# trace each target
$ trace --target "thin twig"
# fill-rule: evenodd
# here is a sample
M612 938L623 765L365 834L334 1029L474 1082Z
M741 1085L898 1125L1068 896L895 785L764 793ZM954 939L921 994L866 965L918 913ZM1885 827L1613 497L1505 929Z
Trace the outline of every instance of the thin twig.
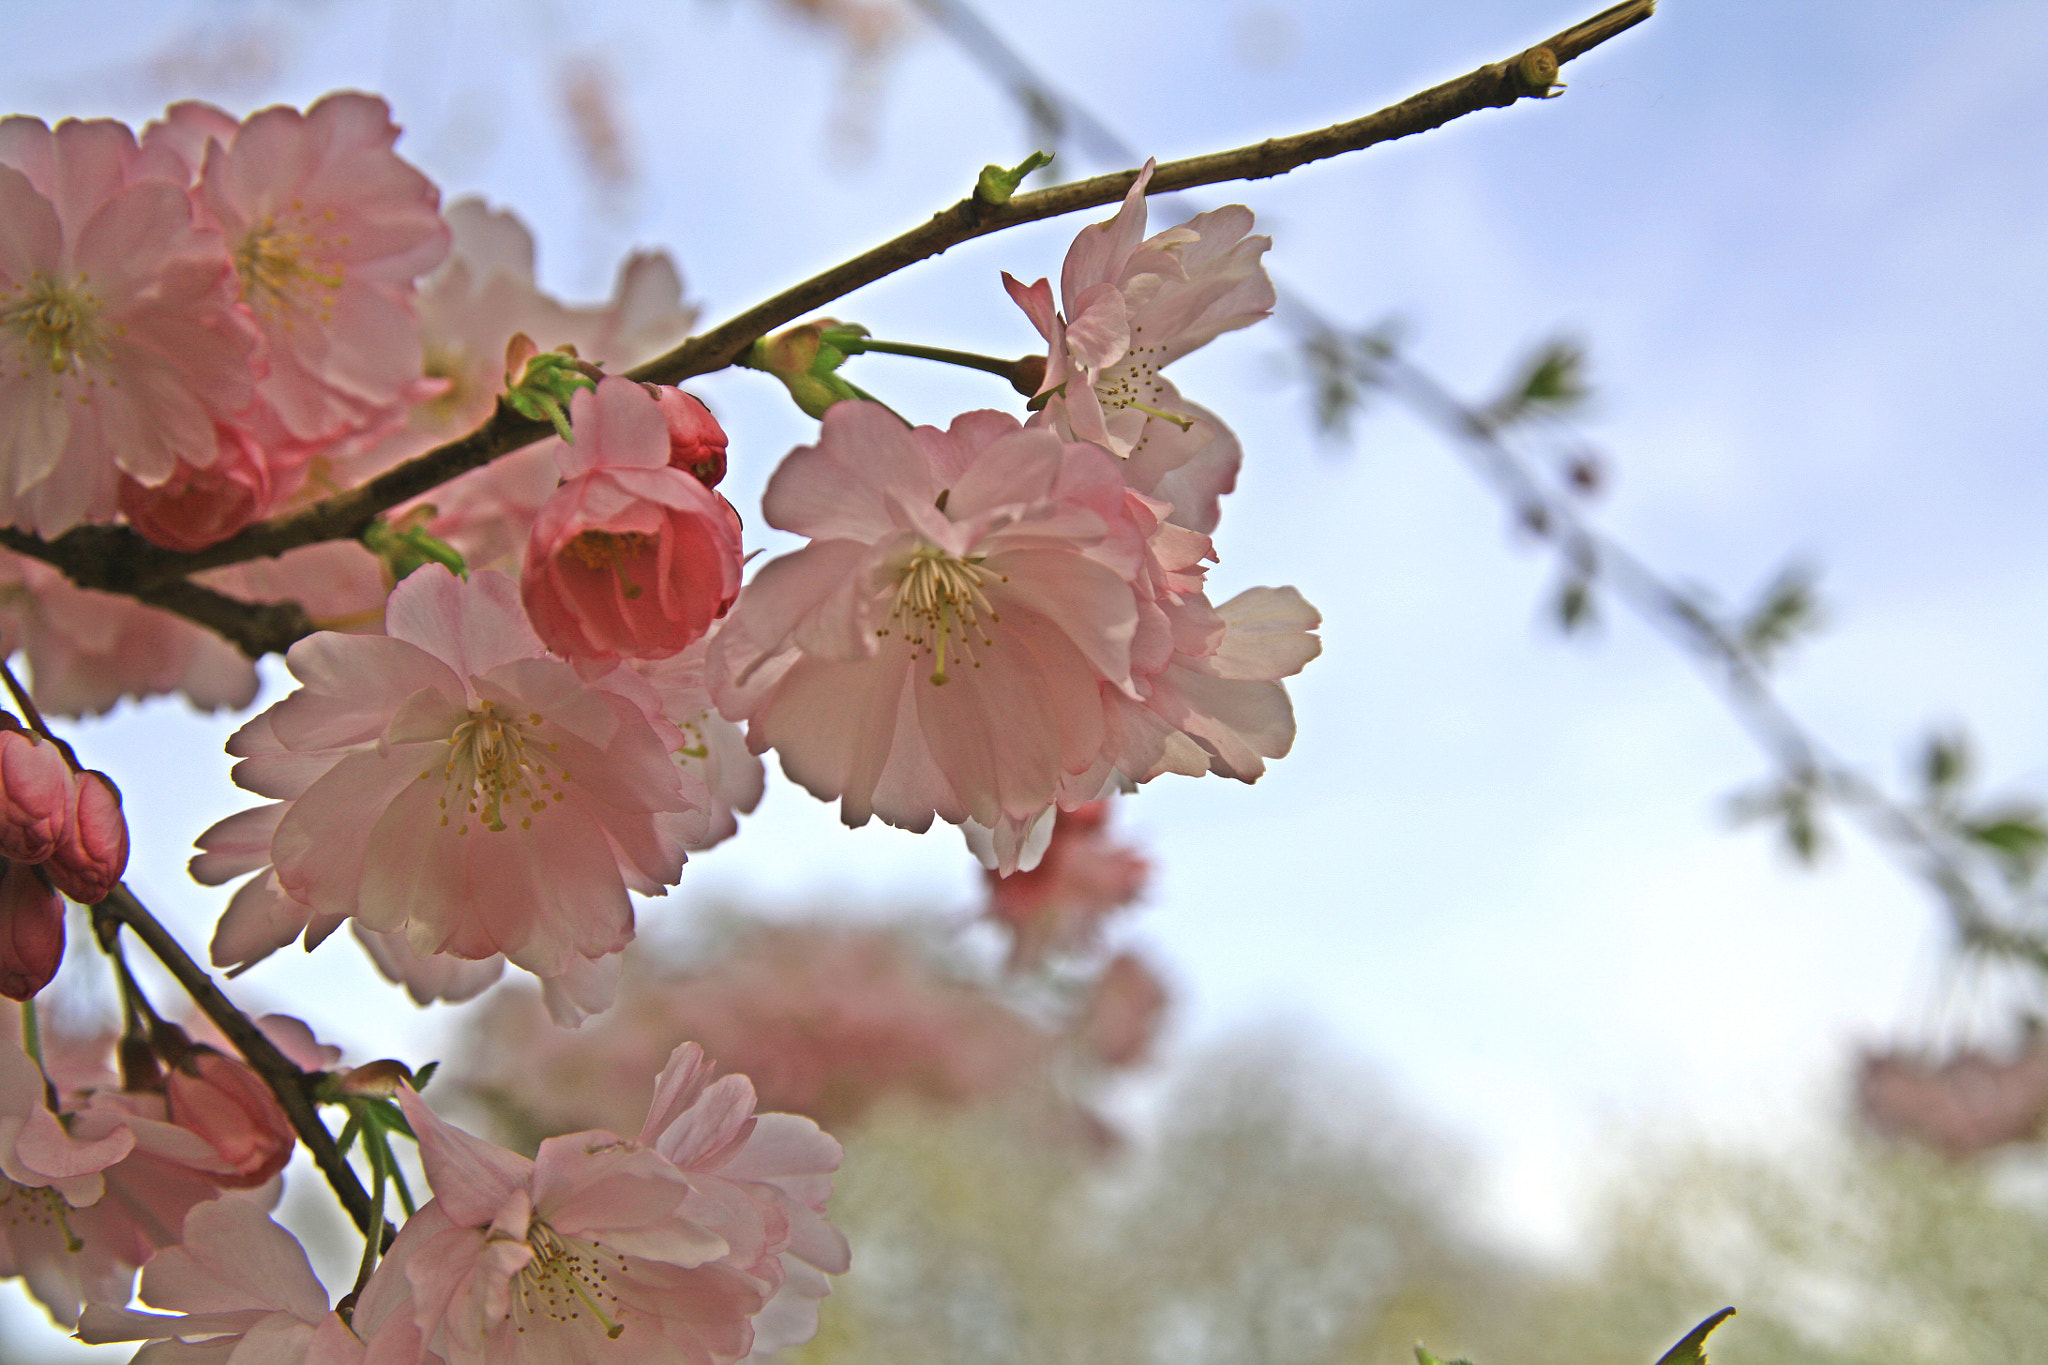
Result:
M328 540L359 537L377 515L550 433L550 426L517 414L503 402L479 429L300 512L259 523L197 553L171 552L120 526L80 526L49 542L17 530L0 529L0 545L56 566L82 587L135 596L218 630L248 652L275 650L311 630L310 622L287 620L276 606L243 604L201 588L193 592L173 586L189 574ZM1358 120L1158 166L1148 192L1162 193L1197 185L1275 176L1322 159L1431 130L1471 113L1549 94L1554 69L1650 16L1655 0L1628 0L1504 61L1492 63ZM868 284L964 242L1008 228L1121 201L1140 172L1131 169L1015 196L999 206L971 196L936 214L926 223L782 292L628 373L637 380L671 384L731 366L755 340Z
M308 1088L315 1078L291 1061L226 996L150 911L121 883L93 909L96 916L107 916L136 934L194 1002L270 1087L297 1133L353 1221L366 1233L373 1226L372 1201L319 1117Z

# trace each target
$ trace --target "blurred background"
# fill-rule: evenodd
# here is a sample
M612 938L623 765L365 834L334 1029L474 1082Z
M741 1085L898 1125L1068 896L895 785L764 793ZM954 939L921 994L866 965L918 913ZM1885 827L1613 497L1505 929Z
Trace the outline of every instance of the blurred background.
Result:
M1715 1337L1718 1360L2035 1359L2048 1187L2036 1148L1959 1166L1852 1135L1858 1050L2010 1050L2035 978L1958 956L1940 905L1849 827L1806 869L1769 825L1732 829L1728 801L1771 769L1681 651L1598 593L1590 629L1557 629L1558 565L1428 421L1380 395L1327 434L1298 340L1276 323L1228 336L1175 367L1178 387L1234 426L1247 458L1219 531L1213 596L1291 582L1324 612L1324 654L1291 684L1301 737L1256 788L1164 777L1118 808L1114 830L1152 864L1144 899L1109 931L1158 967L1171 1002L1152 1062L1089 1094L1123 1154L1085 1156L975 1108L876 1107L851 1145L846 1221L882 1249L850 1279L815 1359L1402 1361L1418 1335L1448 1358L1646 1362L1724 1301L1744 1311ZM1585 513L1673 581L1740 605L1792 563L1817 569L1823 628L1775 673L1784 699L1847 763L1906 793L1928 733L1968 728L1986 793L2025 797L2046 785L2048 393L2048 129L2035 88L2048 53L2048 9L2037 1L1673 4L1564 71L1567 91L1276 179L1197 195L1256 209L1272 272L1346 330L1398 320L1406 357L1475 402L1491 398L1554 336L1581 342L1592 396L1561 440L1596 451L1603 478ZM707 324L917 222L1049 139L1012 92L913 0L706 0L624 3L165 0L17 9L0 75L7 111L147 120L174 98L206 98L237 114L353 86L389 98L411 157L453 198L479 194L533 228L543 286L572 301L601 299L628 249L669 250ZM1006 48L1146 155L1181 157L1351 118L1535 43L1593 11L1550 2L984 0L979 14ZM644 935L698 953L693 926L729 914L868 924L914 913L929 939L980 913L983 878L954 834L841 829L834 813L773 776L762 808L642 917ZM122 782L136 839L129 884L197 946L225 898L183 876L193 835L243 805L218 750L237 721L159 699L76 727L81 757ZM1048 276L1093 211L967 244L832 307L884 336L1007 356L1038 344L998 278ZM417 1013L340 940L257 967L237 998L301 1015L356 1059L457 1052L453 1010ZM747 515L777 458L816 431L767 376L731 371L692 384L733 436L727 493ZM878 355L850 373L915 421L1015 402L999 380ZM49 1360L36 1311L9 1288L0 1353ZM1069 128L1053 175L1118 169ZM750 513L749 545L782 548ZM272 660L261 705L289 685Z

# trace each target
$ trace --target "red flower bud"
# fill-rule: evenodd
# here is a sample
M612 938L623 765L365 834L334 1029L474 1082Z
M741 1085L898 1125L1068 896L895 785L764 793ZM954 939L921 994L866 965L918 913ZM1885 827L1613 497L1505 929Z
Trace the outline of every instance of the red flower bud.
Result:
M668 426L670 446L669 465L692 474L708 487L716 487L726 472L727 436L707 408L695 397L673 387L651 386Z
M0 878L0 994L17 1001L28 1001L49 983L61 962L65 945L64 904L38 866L10 860Z
M107 896L124 874L129 852L129 838L118 790L101 772L89 770L78 775L73 815L47 865L51 878L65 895L82 904L93 905Z
M25 731L0 730L0 856L27 863L39 863L50 857L64 833L75 798L73 776L57 746Z
M204 1046L195 1048L168 1071L164 1086L171 1121L204 1139L234 1170L214 1178L225 1188L252 1188L266 1182L288 1163L296 1136L283 1110L264 1081L246 1064Z

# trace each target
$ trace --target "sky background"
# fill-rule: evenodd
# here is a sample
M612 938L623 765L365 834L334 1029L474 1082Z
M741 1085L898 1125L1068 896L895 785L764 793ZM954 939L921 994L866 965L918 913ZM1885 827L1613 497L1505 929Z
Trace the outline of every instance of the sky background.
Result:
M1835 1114L1858 1042L1996 1035L2013 990L1949 963L1935 905L1851 832L1817 874L1797 870L1765 831L1728 829L1726 796L1766 775L1764 761L1681 654L1610 602L1592 635L1565 641L1545 621L1557 571L1432 428L1382 402L1340 443L1318 437L1284 331L1272 325L1229 335L1175 368L1176 383L1235 427L1247 453L1239 491L1226 502L1211 596L1291 582L1325 613L1325 654L1292 683L1301 738L1259 785L1161 778L1118 817L1157 868L1131 936L1164 965L1177 993L1167 1064L1228 1031L1279 1022L1372 1067L1404 1104L1474 1155L1474 1221L1528 1247L1562 1249L1621 1132L1689 1127L1756 1139ZM1614 474L1595 519L1672 578L1745 601L1793 558L1819 566L1828 628L1780 673L1788 701L1844 757L1896 786L1928 727L1966 723L1979 742L1989 790L2048 789L2048 558L2039 549L2048 511L2048 119L2039 108L2048 8L2040 2L1672 4L1564 71L1568 91L1273 180L1203 193L1257 210L1272 271L1345 326L1403 318L1415 360L1467 395L1489 396L1546 337L1583 338L1596 397L1580 426ZM236 113L355 86L390 97L410 156L453 198L480 193L534 227L544 285L577 301L601 297L627 248L668 248L711 323L957 200L983 162L1017 160L1033 146L1017 109L946 41L913 26L886 62L859 70L836 40L767 3L269 3L70 4L11 13L0 103L19 112L148 118L174 97L208 97ZM985 15L1025 57L1139 148L1170 159L1351 118L1543 39L1598 6L1451 0L1430 4L985 0ZM695 861L646 928L722 900L800 907L970 909L979 875L954 835L841 830L833 811L778 781L737 840ZM229 786L218 746L235 722L160 701L73 730L83 755L123 784L137 841L129 884L200 946L224 897L183 877L192 836L250 799ZM1037 343L998 277L1055 275L1067 242L1101 210L971 243L833 306L883 336L1011 355ZM343 938L310 957L283 953L242 980L241 999L302 1014L355 1057L428 1054L433 1035ZM733 435L730 493L762 546L757 495L778 456L816 431L763 375L730 372L693 384ZM1012 401L999 382L875 357L854 378L919 421ZM628 177L607 183L580 167L561 111L564 71L590 71L618 110Z

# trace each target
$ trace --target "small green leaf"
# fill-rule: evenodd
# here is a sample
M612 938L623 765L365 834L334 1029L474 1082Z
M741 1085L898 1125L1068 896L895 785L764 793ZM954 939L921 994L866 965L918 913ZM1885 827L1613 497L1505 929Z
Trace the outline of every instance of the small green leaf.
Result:
M1655 1365L1709 1365L1705 1350L1705 1339L1718 1325L1737 1312L1733 1307L1727 1307L1714 1313L1690 1331L1669 1351L1659 1358Z
M1568 635L1594 624L1594 602L1591 583L1585 578L1576 576L1566 582L1559 591L1555 606L1559 626Z
M1922 754L1921 775L1925 789L1930 796L1948 793L1965 784L1972 767L1972 754L1967 736L1959 733L1929 735Z
M509 385L504 400L518 412L532 420L551 422L562 441L574 442L568 418L568 404L576 391L595 387L601 372L595 365L577 358L572 348L545 352L529 352L532 342L517 334L508 348L508 362L525 356L519 378Z
M437 1071L441 1063L438 1059L425 1064L415 1071L413 1077L413 1087L416 1092L423 1092Z
M1820 623L1813 593L1815 574L1810 566L1795 564L1787 567L1770 583L1738 632L1740 645L1761 664L1769 665L1776 654L1798 637L1812 632Z
M1414 1348L1418 1365L1473 1365L1470 1361L1462 1359L1446 1362L1419 1344Z
M1584 352L1577 342L1560 338L1545 345L1528 363L1520 378L1487 409L1486 417L1491 425L1504 426L1519 420L1538 410L1561 414L1582 404L1589 394L1584 379Z
M993 164L985 166L979 175L973 197L982 203L998 206L1008 203L1026 176L1054 160L1052 152L1035 151L1016 167L1008 169Z
M2038 867L2048 850L2048 832L2038 811L2024 807L2012 807L1960 825L1965 837L1997 854L2014 871L2026 876Z
M361 535L361 543L386 564L396 582L428 563L441 563L459 577L466 577L466 561L458 550L426 531L423 525L412 521L409 514L408 524L392 522L381 517L371 522Z

